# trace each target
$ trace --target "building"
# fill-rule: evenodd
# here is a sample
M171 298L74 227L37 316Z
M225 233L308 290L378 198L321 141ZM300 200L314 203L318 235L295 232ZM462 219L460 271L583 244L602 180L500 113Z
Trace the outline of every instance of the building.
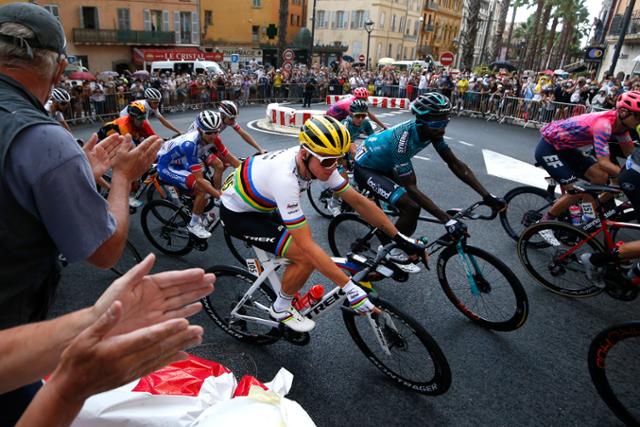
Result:
M422 58L430 56L435 60L439 59L440 54L447 51L451 52L455 52L455 41L459 34L461 26L463 4L463 0L426 0L424 6L421 22L423 23L419 45L419 56Z
M202 44L223 53L226 61L233 54L240 54L239 60L262 59L263 55L262 50L275 47L278 37L269 38L270 27L280 32L280 0L221 1L217 0L200 0L200 7L203 18L203 25ZM302 0L288 0L286 35L286 43L289 47L305 24L306 16L306 2Z
M493 62L494 58L488 57L492 49L493 34L495 34L497 23L497 18L499 15L499 7L498 0L482 0L479 14L477 35L474 50L473 66ZM463 48L463 44L467 29L466 25L469 12L468 0L464 0L462 12L460 33L453 42L456 47L455 67L459 69ZM505 30L508 31L508 25Z
M369 0L352 0L347 2L340 0L316 0L316 15L314 45L339 45L347 47L346 54L358 61L361 56L366 59L367 51L367 44L369 44L369 56L371 65L377 64L379 59L386 57L398 60L411 60L416 58L418 38L423 0L395 0L391 1ZM369 19L373 22L369 43L365 24ZM307 26L311 27L311 15Z
M620 71L626 75L635 75L640 74L640 61L635 60L640 58L640 2L636 2L634 6L624 42L619 55L614 72L617 75ZM623 18L629 2L628 0L619 0L612 3L608 14L609 16L609 26L605 30L605 35L604 42L606 47L604 57L598 73L598 79L602 78L609 69L611 65L616 44L622 31Z
M38 3L59 18L64 28L68 44L67 52L71 59L77 61L94 72L140 68L154 60L171 60L205 58L210 59L221 59L212 53L200 50L200 26L196 0L141 0L135 1L113 0L45 0ZM13 1L0 0L0 3L8 3Z

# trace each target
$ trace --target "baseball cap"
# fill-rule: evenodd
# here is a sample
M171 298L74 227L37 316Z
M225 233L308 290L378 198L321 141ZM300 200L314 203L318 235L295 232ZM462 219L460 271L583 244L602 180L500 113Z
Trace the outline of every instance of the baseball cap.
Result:
M30 3L10 3L0 7L0 24L7 23L13 23L20 24L30 29L34 33L33 37L28 39L21 37L17 37L0 34L0 38L16 45L26 47L27 51L31 53L32 48L46 49L61 54L66 54L66 40L62 26L56 17L43 7Z

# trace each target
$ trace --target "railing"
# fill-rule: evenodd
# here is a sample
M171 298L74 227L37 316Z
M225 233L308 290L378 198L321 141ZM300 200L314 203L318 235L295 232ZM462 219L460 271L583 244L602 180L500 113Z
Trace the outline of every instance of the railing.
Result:
M610 27L609 36L619 36L622 31L622 27L624 16L622 15L615 15L612 20ZM627 34L636 34L640 35L640 14L636 13L637 14L632 15L627 32Z
M73 35L74 43L79 44L125 44L148 45L170 45L175 44L175 32L121 30L99 30L93 29L73 28Z

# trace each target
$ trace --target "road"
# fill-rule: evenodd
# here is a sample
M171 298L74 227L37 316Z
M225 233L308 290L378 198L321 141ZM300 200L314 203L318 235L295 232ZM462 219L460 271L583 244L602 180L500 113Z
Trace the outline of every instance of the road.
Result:
M283 342L265 347L254 347L238 342L221 331L202 312L192 319L205 328L204 343L192 353L224 363L239 376L248 373L268 382L282 366L295 374L290 396L304 407L319 426L355 425L370 426L432 425L439 426L604 426L619 425L593 388L587 369L586 355L590 341L599 331L612 324L637 318L637 302L624 303L603 295L583 300L564 299L536 285L522 268L515 253L515 246L496 221L468 221L472 243L490 251L509 265L524 284L529 297L530 313L527 323L517 331L506 333L489 332L473 325L450 304L440 288L434 271L418 274L405 284L383 283L378 287L382 295L419 320L440 344L450 364L454 381L448 393L437 397L421 396L398 388L364 358L349 337L338 310L323 319L313 332L310 345L299 347ZM458 156L471 167L483 184L494 194L502 195L522 181L540 180L531 164L538 133L534 130L475 119L454 117L447 130L447 142ZM455 178L432 148L428 146L414 162L419 184L442 208L464 207L479 199L473 191ZM52 316L90 305L114 277L110 272L100 271L86 264L77 264L66 267ZM155 271L234 262L223 241L220 230L216 230L205 253L195 251L179 260L159 254ZM249 131L269 151L297 144L296 138ZM326 235L327 221L315 213L307 202L305 209L315 239L328 250ZM131 239L143 255L153 250L141 231L137 214L131 217ZM250 148L230 129L223 134L224 143L237 155L251 154ZM247 123L264 117L264 106L242 108L240 122L246 128ZM410 113L388 110L374 110L387 123L394 124L410 118ZM185 129L196 114L179 113L168 118L179 128ZM432 237L443 232L441 225L419 225L418 234ZM76 130L77 136L86 138L97 126L83 126ZM151 123L164 137L171 134L156 121ZM314 281L328 283L316 274ZM499 178L500 174L509 175L511 179Z

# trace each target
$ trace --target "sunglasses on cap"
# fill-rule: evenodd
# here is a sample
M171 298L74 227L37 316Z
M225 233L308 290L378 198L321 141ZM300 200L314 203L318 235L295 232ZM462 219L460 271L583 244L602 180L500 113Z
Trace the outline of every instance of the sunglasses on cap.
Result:
M305 146L303 148L310 154L318 160L323 168L327 169L331 169L337 165L338 161L345 156L328 156L324 157L317 154L313 152Z

